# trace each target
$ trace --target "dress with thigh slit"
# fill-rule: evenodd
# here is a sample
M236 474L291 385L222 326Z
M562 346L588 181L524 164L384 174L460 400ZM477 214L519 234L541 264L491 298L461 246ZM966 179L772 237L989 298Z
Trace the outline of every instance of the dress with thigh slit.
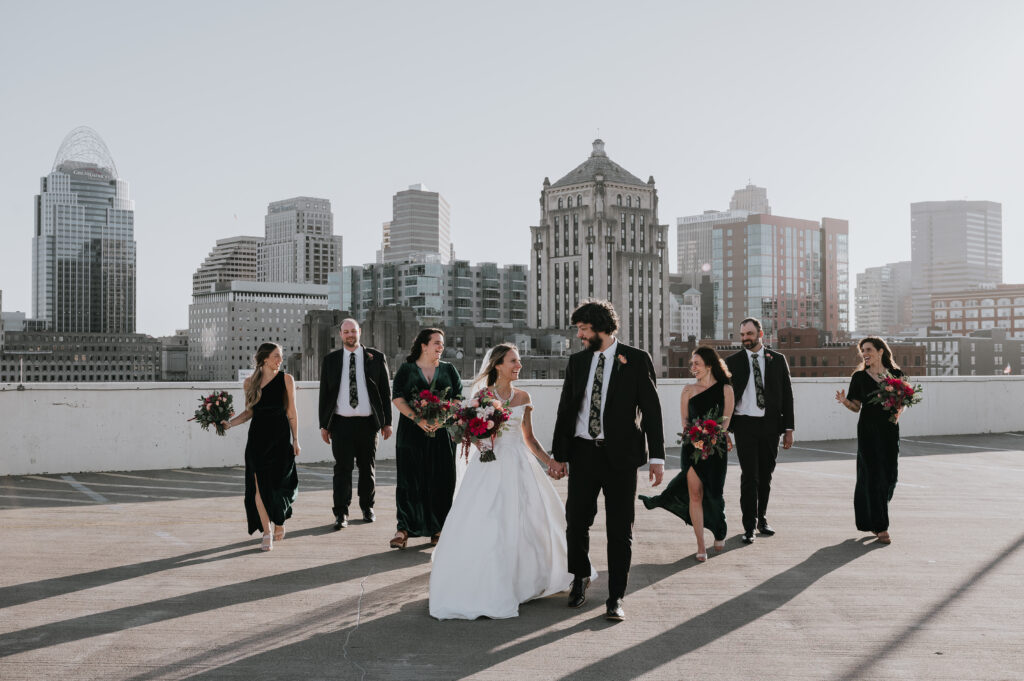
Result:
M263 531L256 504L257 483L260 496L267 511L270 521L276 525L282 525L292 514L292 508L297 496L298 482L294 452L286 410L285 378L283 372L279 372L263 389L260 399L252 408L252 416L245 453L245 466L246 474L244 503L246 512L249 534Z

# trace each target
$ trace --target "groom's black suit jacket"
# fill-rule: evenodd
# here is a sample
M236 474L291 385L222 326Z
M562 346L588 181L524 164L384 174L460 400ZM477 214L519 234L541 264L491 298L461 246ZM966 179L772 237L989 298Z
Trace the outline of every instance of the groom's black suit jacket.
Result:
M794 416L793 395L789 368L785 357L781 354L765 347L765 374L763 378L765 402L765 418L772 419L781 435L785 430L794 428ZM730 374L737 407L742 399L748 383L752 379L749 360L746 350L742 349L725 359ZM733 429L732 421L729 428Z
M649 456L664 459L664 439L661 409L656 387L656 376L651 358L647 352L619 342L614 358L604 407L603 432L612 465L623 468L643 466ZM578 413L585 398L593 352L585 350L570 356L557 412L552 453L556 461L572 463L574 437Z
M365 380L371 408L377 430L392 425L391 383L386 359L381 351L363 346L363 364ZM344 349L340 349L328 354L324 359L321 367L319 401L319 423L321 428L330 430L331 421L335 413L341 382L341 375L344 357Z

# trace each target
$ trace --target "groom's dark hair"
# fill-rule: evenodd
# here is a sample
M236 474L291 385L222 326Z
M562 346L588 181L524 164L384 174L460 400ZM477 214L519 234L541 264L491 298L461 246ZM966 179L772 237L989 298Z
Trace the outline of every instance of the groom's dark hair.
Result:
M593 331L606 333L610 335L615 333L619 326L619 319L610 301L599 299L588 299L580 304L572 313L571 320L572 325L582 322L590 325Z

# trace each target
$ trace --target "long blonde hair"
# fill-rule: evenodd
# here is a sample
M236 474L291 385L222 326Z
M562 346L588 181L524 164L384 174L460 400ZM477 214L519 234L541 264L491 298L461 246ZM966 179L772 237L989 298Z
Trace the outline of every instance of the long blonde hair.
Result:
M505 342L497 345L488 351L487 361L475 379L473 383L475 385L479 384L483 387L489 387L495 384L497 380L497 366L501 364L504 360L506 355L511 351L518 350L514 344Z
M260 401L262 393L261 387L263 368L265 360L273 353L275 349L284 351L279 344L270 342L266 342L260 345L254 357L254 372L249 378L244 390L246 410L250 408Z

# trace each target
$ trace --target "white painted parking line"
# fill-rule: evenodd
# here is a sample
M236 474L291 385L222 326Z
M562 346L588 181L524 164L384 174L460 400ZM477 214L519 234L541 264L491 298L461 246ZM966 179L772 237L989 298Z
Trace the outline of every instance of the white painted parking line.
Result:
M308 468L302 467L297 467L298 471L304 474L312 475L314 476L333 480L333 474L323 473Z
M814 452L835 454L839 454L847 456L856 456L856 452L848 452L833 450L828 450L811 448L796 446L795 445L791 448L794 450L809 451Z
M815 476L841 478L851 480L855 480L857 476L853 475L827 473L816 471L812 471L791 467L787 467L784 472L788 473L793 472L802 473ZM897 486L927 489L928 486L914 484L901 482L897 482Z
M97 502L105 504L110 504L109 500L105 497L95 492L76 480L73 476L68 475L64 475L60 477L75 489Z
M72 499L64 497L57 498L53 497L45 497L29 495L0 494L0 500L5 499L26 499L38 501L47 501L67 503L89 504L93 502L77 499ZM24 506L19 506L20 508Z
M987 447L955 444L943 442L927 441L916 439L901 438L901 442L904 442L914 444L926 444L950 447L975 449L985 451L994 451L1017 452L1021 450Z
M101 472L94 474L111 477L140 480L150 482L156 481L169 482L179 482L172 478L163 478L155 476L132 475L121 473ZM233 481L218 481L196 480L189 480L188 482L194 484L219 485L230 485L234 486L238 484L238 476L231 476Z

